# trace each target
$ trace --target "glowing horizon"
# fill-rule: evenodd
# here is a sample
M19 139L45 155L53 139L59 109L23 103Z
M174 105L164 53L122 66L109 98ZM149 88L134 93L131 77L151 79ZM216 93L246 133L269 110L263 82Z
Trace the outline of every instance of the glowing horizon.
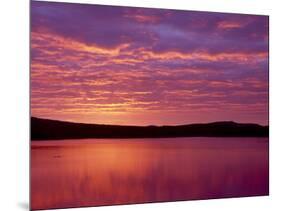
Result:
M82 4L31 1L31 110L32 116L66 121L103 124L134 125L175 125L224 121L255 123L268 126L268 16L200 12L92 5Z

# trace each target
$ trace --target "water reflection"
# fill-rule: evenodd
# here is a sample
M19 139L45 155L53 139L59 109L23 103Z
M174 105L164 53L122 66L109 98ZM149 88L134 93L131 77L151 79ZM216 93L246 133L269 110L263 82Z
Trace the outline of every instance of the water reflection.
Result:
M107 205L112 204L122 204L165 201L215 198L260 195L268 195L268 138L169 138L164 139L99 140L95 139L58 141L45 141L32 143L31 184L31 203L32 209L62 208L71 207Z

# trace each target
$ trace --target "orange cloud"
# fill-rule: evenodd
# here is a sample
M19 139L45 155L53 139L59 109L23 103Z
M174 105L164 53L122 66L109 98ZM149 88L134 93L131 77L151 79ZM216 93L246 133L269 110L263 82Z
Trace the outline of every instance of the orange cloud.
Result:
M207 52L197 52L185 53L174 51L172 51L160 53L152 52L154 51L143 50L142 52L142 56L145 60L150 59L156 59L169 60L178 59L191 60L195 60L199 59L209 61L221 61L225 60L238 61L242 62L259 59L265 59L269 56L267 52L255 53L244 53L240 52L236 53L237 52L231 53L216 53L212 54Z
M137 14L127 14L123 16L127 18L128 18L140 23L156 23L160 21L160 17L155 15L151 15Z
M238 22L232 21L220 21L219 23L218 21L217 27L220 29L235 29L243 27L245 24L245 23Z
M40 47L39 46L39 44L35 41L44 42L48 41L48 43L54 46L58 49L67 50L71 50L76 52L80 52L94 54L99 54L109 56L117 56L121 53L119 52L124 49L129 47L128 43L124 44L120 44L120 45L114 48L107 48L103 47L93 44L86 44L70 38L66 38L58 35L52 34L52 33L45 29L41 29L41 31L39 32L32 32L31 35L33 41L32 42L32 48ZM45 49L44 53L51 55L54 55L54 52L49 50Z

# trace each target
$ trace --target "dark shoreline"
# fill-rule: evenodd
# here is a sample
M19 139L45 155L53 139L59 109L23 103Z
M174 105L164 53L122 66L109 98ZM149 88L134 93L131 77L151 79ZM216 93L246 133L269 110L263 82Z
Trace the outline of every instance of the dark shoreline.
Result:
M131 126L111 125L89 124L68 122L31 117L31 141L48 140L75 139L81 139L94 138L99 139L110 138L115 139L138 138L160 138L183 137L269 137L269 127L256 124L246 123L238 123L230 121L218 122L199 124L195 124L172 126Z

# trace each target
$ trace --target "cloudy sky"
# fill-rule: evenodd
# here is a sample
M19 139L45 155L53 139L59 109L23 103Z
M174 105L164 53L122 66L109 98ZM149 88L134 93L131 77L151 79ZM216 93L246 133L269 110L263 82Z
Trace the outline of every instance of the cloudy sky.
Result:
M61 3L39 2L33 1L31 7L31 109L32 115L38 117L80 122L130 125L171 125L203 122L224 121L249 122L268 125L268 17L263 16L168 10Z

